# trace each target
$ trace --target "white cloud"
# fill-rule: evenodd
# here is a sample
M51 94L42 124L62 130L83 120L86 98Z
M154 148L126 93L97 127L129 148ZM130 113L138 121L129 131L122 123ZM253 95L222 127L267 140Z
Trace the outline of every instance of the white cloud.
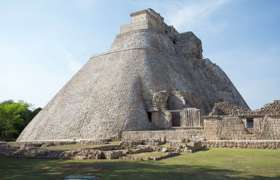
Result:
M168 19L167 18L168 23L174 25L178 30L183 29L190 28L192 29L198 26L199 26L207 24L207 21L212 14L221 8L229 2L229 0L209 0L205 1L191 1L191 3L182 3L184 2L177 3L170 9L167 15ZM216 27L219 28L223 28L224 24L220 24ZM213 26L211 26L214 31L215 30L217 29L213 29Z

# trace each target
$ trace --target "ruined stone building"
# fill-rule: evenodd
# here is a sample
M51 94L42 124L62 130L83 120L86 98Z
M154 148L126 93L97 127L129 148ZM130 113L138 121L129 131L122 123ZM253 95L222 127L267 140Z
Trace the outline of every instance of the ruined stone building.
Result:
M202 44L199 38L191 32L180 33L172 26L167 25L162 17L152 9L147 9L131 13L131 23L122 26L109 51L105 53L91 58L72 79L68 82L24 130L17 141L39 141L85 139L94 140L126 138L138 136L144 137L146 132L148 137L164 135L168 138L184 138L196 136L213 139L246 138L272 138L262 126L263 120L276 124L275 115L268 115L265 108L257 112L251 112L248 106L233 84L221 68L202 55ZM277 128L273 127L265 127L276 133L272 136L279 137ZM260 121L260 125L255 124ZM254 128L250 127L254 124Z

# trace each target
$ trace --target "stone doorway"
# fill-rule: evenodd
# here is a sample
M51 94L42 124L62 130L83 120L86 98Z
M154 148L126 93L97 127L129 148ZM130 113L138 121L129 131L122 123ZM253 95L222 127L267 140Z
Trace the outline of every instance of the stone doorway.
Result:
M171 118L172 127L179 127L180 125L180 112L172 112L171 115L172 115Z

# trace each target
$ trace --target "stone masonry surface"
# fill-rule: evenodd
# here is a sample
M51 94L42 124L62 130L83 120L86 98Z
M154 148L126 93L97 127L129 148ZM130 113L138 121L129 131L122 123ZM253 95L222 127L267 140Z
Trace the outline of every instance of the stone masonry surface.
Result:
M153 124L149 121L148 112L153 107L151 102L155 93L162 91L172 92L176 91L184 101L184 106L200 109L201 114L206 115L211 111L215 103L225 101L245 109L249 109L246 103L225 73L215 64L208 59L204 59L202 55L202 43L192 32L178 33L172 26L168 26L160 15L150 9L131 14L132 21L129 25L121 28L121 32L115 39L110 50L106 53L91 58L81 69L56 95L28 125L21 134L17 140L19 142L70 139L88 139L97 140L115 138L120 138L122 131L149 130L154 129Z

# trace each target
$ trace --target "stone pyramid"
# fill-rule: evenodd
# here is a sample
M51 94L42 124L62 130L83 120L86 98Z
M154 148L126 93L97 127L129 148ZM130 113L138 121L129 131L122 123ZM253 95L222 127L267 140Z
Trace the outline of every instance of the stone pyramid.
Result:
M131 14L131 23L120 27L120 32L115 39L110 50L103 54L91 58L81 69L57 94L35 118L26 127L17 140L20 142L37 141L82 139L99 140L113 138L118 138L123 130L140 130L157 129L149 118L149 112L165 109L180 109L186 107L200 108L202 114L208 114L216 102L227 102L248 109L248 106L225 73L208 59L203 58L201 41L192 32L178 33L175 28L164 23L164 19L152 9L146 9Z

